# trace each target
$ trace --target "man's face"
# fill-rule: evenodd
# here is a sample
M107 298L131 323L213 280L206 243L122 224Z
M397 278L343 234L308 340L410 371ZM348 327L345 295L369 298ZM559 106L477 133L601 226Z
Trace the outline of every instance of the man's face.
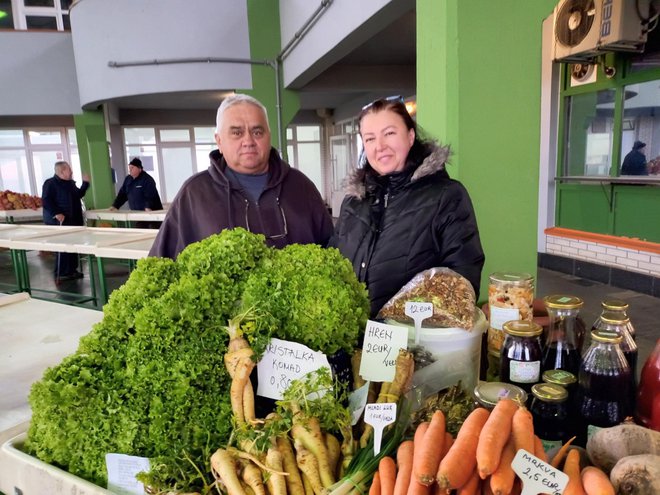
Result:
M140 174L141 170L140 168L134 165L130 164L129 167L129 174L134 178L138 178L136 177Z
M259 174L268 171L268 160L271 146L270 142L271 136L264 113L259 107L249 103L238 103L225 110L222 122L222 128L215 135L216 142L228 165L237 172L245 174Z
M58 177L59 177L64 180L71 180L73 175L72 169L68 164L60 169L59 173L57 173Z

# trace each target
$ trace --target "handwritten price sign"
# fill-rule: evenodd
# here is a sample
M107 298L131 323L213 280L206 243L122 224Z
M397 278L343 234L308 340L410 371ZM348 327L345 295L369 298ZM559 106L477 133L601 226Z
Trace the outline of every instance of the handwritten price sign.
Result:
M365 411L364 421L373 427L374 431L374 455L378 455L381 449L382 435L384 428L395 421L396 417L396 411L397 407L396 403L381 403L377 404L367 404Z
M407 349L408 330L404 327L394 325L390 325L368 320L365 333L359 374L367 381L386 382L391 382L395 377L396 359L400 349Z
M415 343L419 345L422 321L427 318L433 316L433 304L426 302L411 302L409 301L405 303L405 314L414 320L415 330Z
M558 495L562 494L568 482L568 476L564 473L554 468L548 464L521 448L517 453L512 462L512 467L514 471L523 482L523 487L521 495L537 495L541 493L545 494Z

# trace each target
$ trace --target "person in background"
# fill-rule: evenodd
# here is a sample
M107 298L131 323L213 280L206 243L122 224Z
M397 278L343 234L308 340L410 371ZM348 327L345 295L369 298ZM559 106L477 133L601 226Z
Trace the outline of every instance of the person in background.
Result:
M294 243L316 243L325 246L332 233L332 220L318 191L310 179L281 159L276 149L271 147L271 137L266 108L257 100L244 94L235 94L223 100L217 112L215 140L219 148L210 153L211 167L191 177L183 185L170 207L149 254L153 256L175 258L188 245L226 229L242 227L252 232L263 234L269 246L280 247Z
M342 204L334 235L329 244L339 249L352 263L359 280L366 283L371 301L371 318L375 317L382 306L419 272L435 267L447 267L464 276L472 285L478 298L482 270L485 258L481 245L476 219L468 193L460 183L450 178L444 168L451 151L419 136L418 128L399 96L375 101L364 107L358 117L359 130L364 146L358 169L348 177L345 190L347 194Z
M129 173L126 177L110 209L112 211L116 211L128 200L130 210L142 210L147 211L158 210L162 210L163 206L154 180L148 173L144 171L142 163L139 158L133 158L129 163L128 167ZM136 226L140 228L159 228L159 222L137 222Z
M81 200L89 187L89 177L84 173L81 188L77 187L75 182L72 178L73 174L71 167L66 161L57 161L54 166L54 176L45 181L42 188L43 218L45 224L50 225L83 226L84 222ZM78 253L57 253L54 269L55 282L67 280L82 278L83 274L78 269Z
M621 175L649 175L646 158L644 153L646 144L640 141L635 141L631 151L626 155L622 164Z

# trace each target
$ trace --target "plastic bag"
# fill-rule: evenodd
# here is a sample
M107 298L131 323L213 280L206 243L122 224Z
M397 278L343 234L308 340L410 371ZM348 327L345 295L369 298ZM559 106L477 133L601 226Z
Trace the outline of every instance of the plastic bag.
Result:
M433 315L423 321L423 327L441 327L462 328L469 331L473 326L474 322L476 295L469 281L459 274L448 268L441 267L428 269L416 275L386 303L377 315L378 319L388 319L403 323L412 324L413 320L405 314L405 303L409 301L418 302L429 302L433 304Z

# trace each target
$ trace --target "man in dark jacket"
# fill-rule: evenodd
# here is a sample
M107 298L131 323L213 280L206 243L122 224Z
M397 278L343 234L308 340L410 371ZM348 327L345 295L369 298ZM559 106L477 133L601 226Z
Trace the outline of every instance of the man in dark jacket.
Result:
M83 175L83 181L81 187L77 187L75 182L72 178L72 169L66 161L57 161L54 167L55 175L44 182L42 191L43 213L43 221L48 225L56 225L79 226L84 225L84 221L81 202L89 186L89 179L87 175ZM82 278L83 274L78 269L78 255L74 253L57 253L54 271L56 282L78 278Z
M126 177L110 209L112 211L119 209L127 200L131 210L142 210L147 211L158 210L162 210L163 206L154 180L148 173L144 171L142 163L139 158L133 158L128 165L129 173ZM147 228L151 227L158 228L159 224L151 222L138 222L137 226Z
M622 165L621 174L624 175L648 175L649 173L647 166L646 155L645 157L644 151L646 144L640 141L635 141L632 149L625 157Z
M268 246L282 247L294 243L314 243L325 245L333 231L332 220L320 195L312 182L306 176L283 161L271 146L271 136L265 107L257 100L247 95L237 94L225 99L218 109L215 138L219 149L210 153L211 165L208 170L198 173L185 182L170 207L150 252L151 256L175 258L187 245L229 228L240 227L265 236Z

